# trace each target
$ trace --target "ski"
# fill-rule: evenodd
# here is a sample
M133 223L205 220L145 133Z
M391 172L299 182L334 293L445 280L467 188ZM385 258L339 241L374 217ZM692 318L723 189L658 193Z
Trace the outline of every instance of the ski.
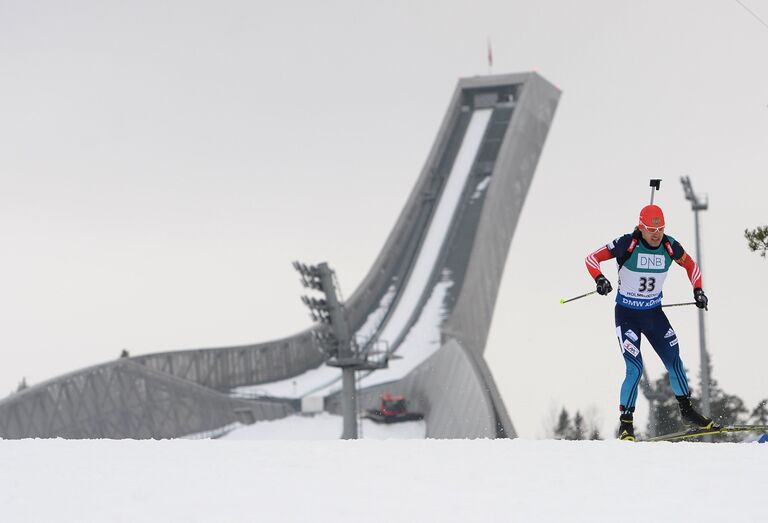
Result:
M750 432L758 434L763 433L768 433L768 425L733 425L731 426L723 426L718 428L708 429L696 428L674 433L659 436L647 439L648 442L671 441L681 441L711 435L730 433L746 432Z

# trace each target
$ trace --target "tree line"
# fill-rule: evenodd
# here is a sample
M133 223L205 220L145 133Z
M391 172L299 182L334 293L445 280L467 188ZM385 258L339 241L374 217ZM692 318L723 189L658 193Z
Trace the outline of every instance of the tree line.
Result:
M710 377L710 417L718 423L724 425L740 425L749 424L768 426L768 397L760 401L750 410L744 401L736 395L725 392L714 379ZM656 398L665 398L661 401L653 401L651 407L655 415L656 425L655 430L650 424L654 416L649 416L649 421L644 429L636 425L636 433L639 439L653 435L660 435L681 431L687 428L680 417L678 404L666 374L649 384L652 396ZM573 417L563 405L554 421L547 429L548 437L564 440L598 440L603 439L597 427L597 421L594 416L585 416L578 409ZM746 434L719 435L719 440L738 441L750 436ZM692 398L692 402L696 408L700 409L700 400Z

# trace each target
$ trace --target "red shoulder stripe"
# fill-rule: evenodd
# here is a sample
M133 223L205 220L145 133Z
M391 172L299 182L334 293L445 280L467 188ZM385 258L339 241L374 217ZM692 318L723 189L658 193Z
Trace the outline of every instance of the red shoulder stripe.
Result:
M587 256L585 260L588 272L589 272L593 279L601 274L600 266L600 262L609 260L615 257L606 246L604 246Z
M703 286L701 272L699 267L692 257L684 253L682 257L677 262L685 269L694 288L700 288Z

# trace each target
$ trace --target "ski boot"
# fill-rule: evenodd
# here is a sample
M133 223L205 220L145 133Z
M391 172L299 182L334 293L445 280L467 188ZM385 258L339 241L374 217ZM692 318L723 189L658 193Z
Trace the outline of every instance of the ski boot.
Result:
M686 423L695 427L707 430L721 428L720 425L716 424L713 420L697 412L692 405L689 397L685 396L676 396L679 404L682 419Z
M620 424L618 438L625 441L635 441L636 439L634 432L633 421L633 413L628 411L624 411L620 416Z

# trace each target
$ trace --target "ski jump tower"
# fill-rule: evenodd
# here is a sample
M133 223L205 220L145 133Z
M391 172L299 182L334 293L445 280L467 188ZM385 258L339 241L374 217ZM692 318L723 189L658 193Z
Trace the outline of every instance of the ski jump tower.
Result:
M382 391L405 394L412 408L425 413L428 438L515 437L515 431L483 356L507 253L559 100L559 91L536 73L461 78L425 164L395 225L368 274L345 304L348 326L360 344L384 344L394 357L388 368L358 373L360 407L374 407ZM219 430L237 422L246 423L282 417L301 410L302 398L322 398L325 411L340 411L341 376L318 381L325 368L312 327L288 338L245 346L165 352L125 358L84 369L35 385L0 401L0 437L131 438L168 438ZM290 380L297 392L288 395L276 384ZM234 392L255 385L262 393L245 395Z

